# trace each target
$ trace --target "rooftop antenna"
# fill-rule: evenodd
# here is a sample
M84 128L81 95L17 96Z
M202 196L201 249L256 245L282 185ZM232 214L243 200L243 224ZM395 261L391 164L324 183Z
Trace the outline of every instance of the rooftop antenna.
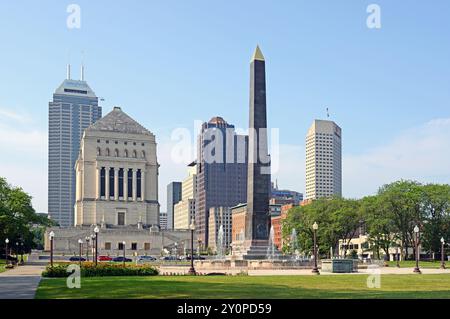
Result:
M82 51L82 57L81 72L81 81L84 81L85 80L84 77L85 79L84 74L84 51Z
M68 53L68 57L67 72L66 78L69 80L71 79L71 72L70 57L70 50Z
M327 114L327 118L331 117L330 116L329 109L327 106L326 110Z

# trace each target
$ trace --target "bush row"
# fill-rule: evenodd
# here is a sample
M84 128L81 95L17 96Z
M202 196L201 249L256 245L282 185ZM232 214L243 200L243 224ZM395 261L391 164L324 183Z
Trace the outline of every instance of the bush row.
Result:
M82 263L81 269L81 277L91 277L114 276L154 276L159 274L158 270L154 267L146 265L125 265L127 266L112 264L100 263L96 266L92 263ZM67 277L74 272L66 271L71 263L57 263L52 268L49 264L45 270L42 274L43 277L54 278L60 278Z

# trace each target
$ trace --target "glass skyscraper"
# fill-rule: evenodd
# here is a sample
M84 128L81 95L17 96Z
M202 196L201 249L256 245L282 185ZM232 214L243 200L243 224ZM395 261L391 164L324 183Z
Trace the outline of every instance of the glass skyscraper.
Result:
M74 167L80 148L80 141L82 137L84 129L102 117L102 110L98 103L98 98L89 86L84 80L79 81L70 79L70 74L68 74L68 78L59 86L53 95L53 100L49 104L48 177L48 209L49 217L63 227L74 226L74 211L76 184Z

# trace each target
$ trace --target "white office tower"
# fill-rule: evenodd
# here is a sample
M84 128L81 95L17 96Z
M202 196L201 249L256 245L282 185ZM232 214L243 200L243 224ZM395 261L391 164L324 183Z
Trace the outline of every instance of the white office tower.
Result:
M337 124L332 121L320 120L315 120L308 131L306 138L306 199L316 199L325 197L342 196L342 140L341 129Z

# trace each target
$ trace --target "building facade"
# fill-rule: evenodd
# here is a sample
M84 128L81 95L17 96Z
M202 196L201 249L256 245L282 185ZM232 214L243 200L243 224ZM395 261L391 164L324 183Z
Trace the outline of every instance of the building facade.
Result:
M279 189L278 187L278 183L274 184L272 181L271 193L270 204L278 204L283 205L292 204L296 204L300 203L303 199L303 194L299 192L296 191Z
M196 183L196 163L194 162L188 165L188 176L182 183L182 196L181 200L174 207L174 229L189 229L189 226L193 218L195 221L195 199L197 186Z
M53 99L49 104L48 122L49 126L48 137L48 209L49 217L63 227L69 227L74 225L74 209L75 199L76 179L74 167L79 154L80 143L84 130L99 119L102 115L102 109L98 104L98 98L85 80L72 80L70 76L70 67L69 65L67 78L56 90L53 95Z
M231 207L246 201L247 195L247 175L248 137L243 135L236 134L234 125L229 124L222 117L214 117L208 122L203 123L198 139L197 162L197 180L196 211L195 215L197 236L207 248L209 237L209 213L211 207Z
M340 127L332 121L319 120L315 120L308 131L306 138L306 199L313 199L336 196L342 196L342 131Z
M171 182L171 183L167 185L167 229L172 230L170 229L174 229L174 207L180 200L181 202L182 194L182 183L180 182Z
M209 242L209 247L213 252L217 252L217 248L219 244L219 236L220 228L222 225L223 232L222 247L225 252L230 248L230 246L232 239L232 218L231 209L227 207L211 207L209 214L209 237L208 244Z
M76 180L75 226L101 225L107 228L112 226L117 227L133 226L144 227L159 226L158 177L159 165L157 161L155 136L126 114L117 106L112 111L85 130L81 143L78 159L75 164Z
M159 226L161 230L167 230L167 213L165 212L160 212L160 224Z

